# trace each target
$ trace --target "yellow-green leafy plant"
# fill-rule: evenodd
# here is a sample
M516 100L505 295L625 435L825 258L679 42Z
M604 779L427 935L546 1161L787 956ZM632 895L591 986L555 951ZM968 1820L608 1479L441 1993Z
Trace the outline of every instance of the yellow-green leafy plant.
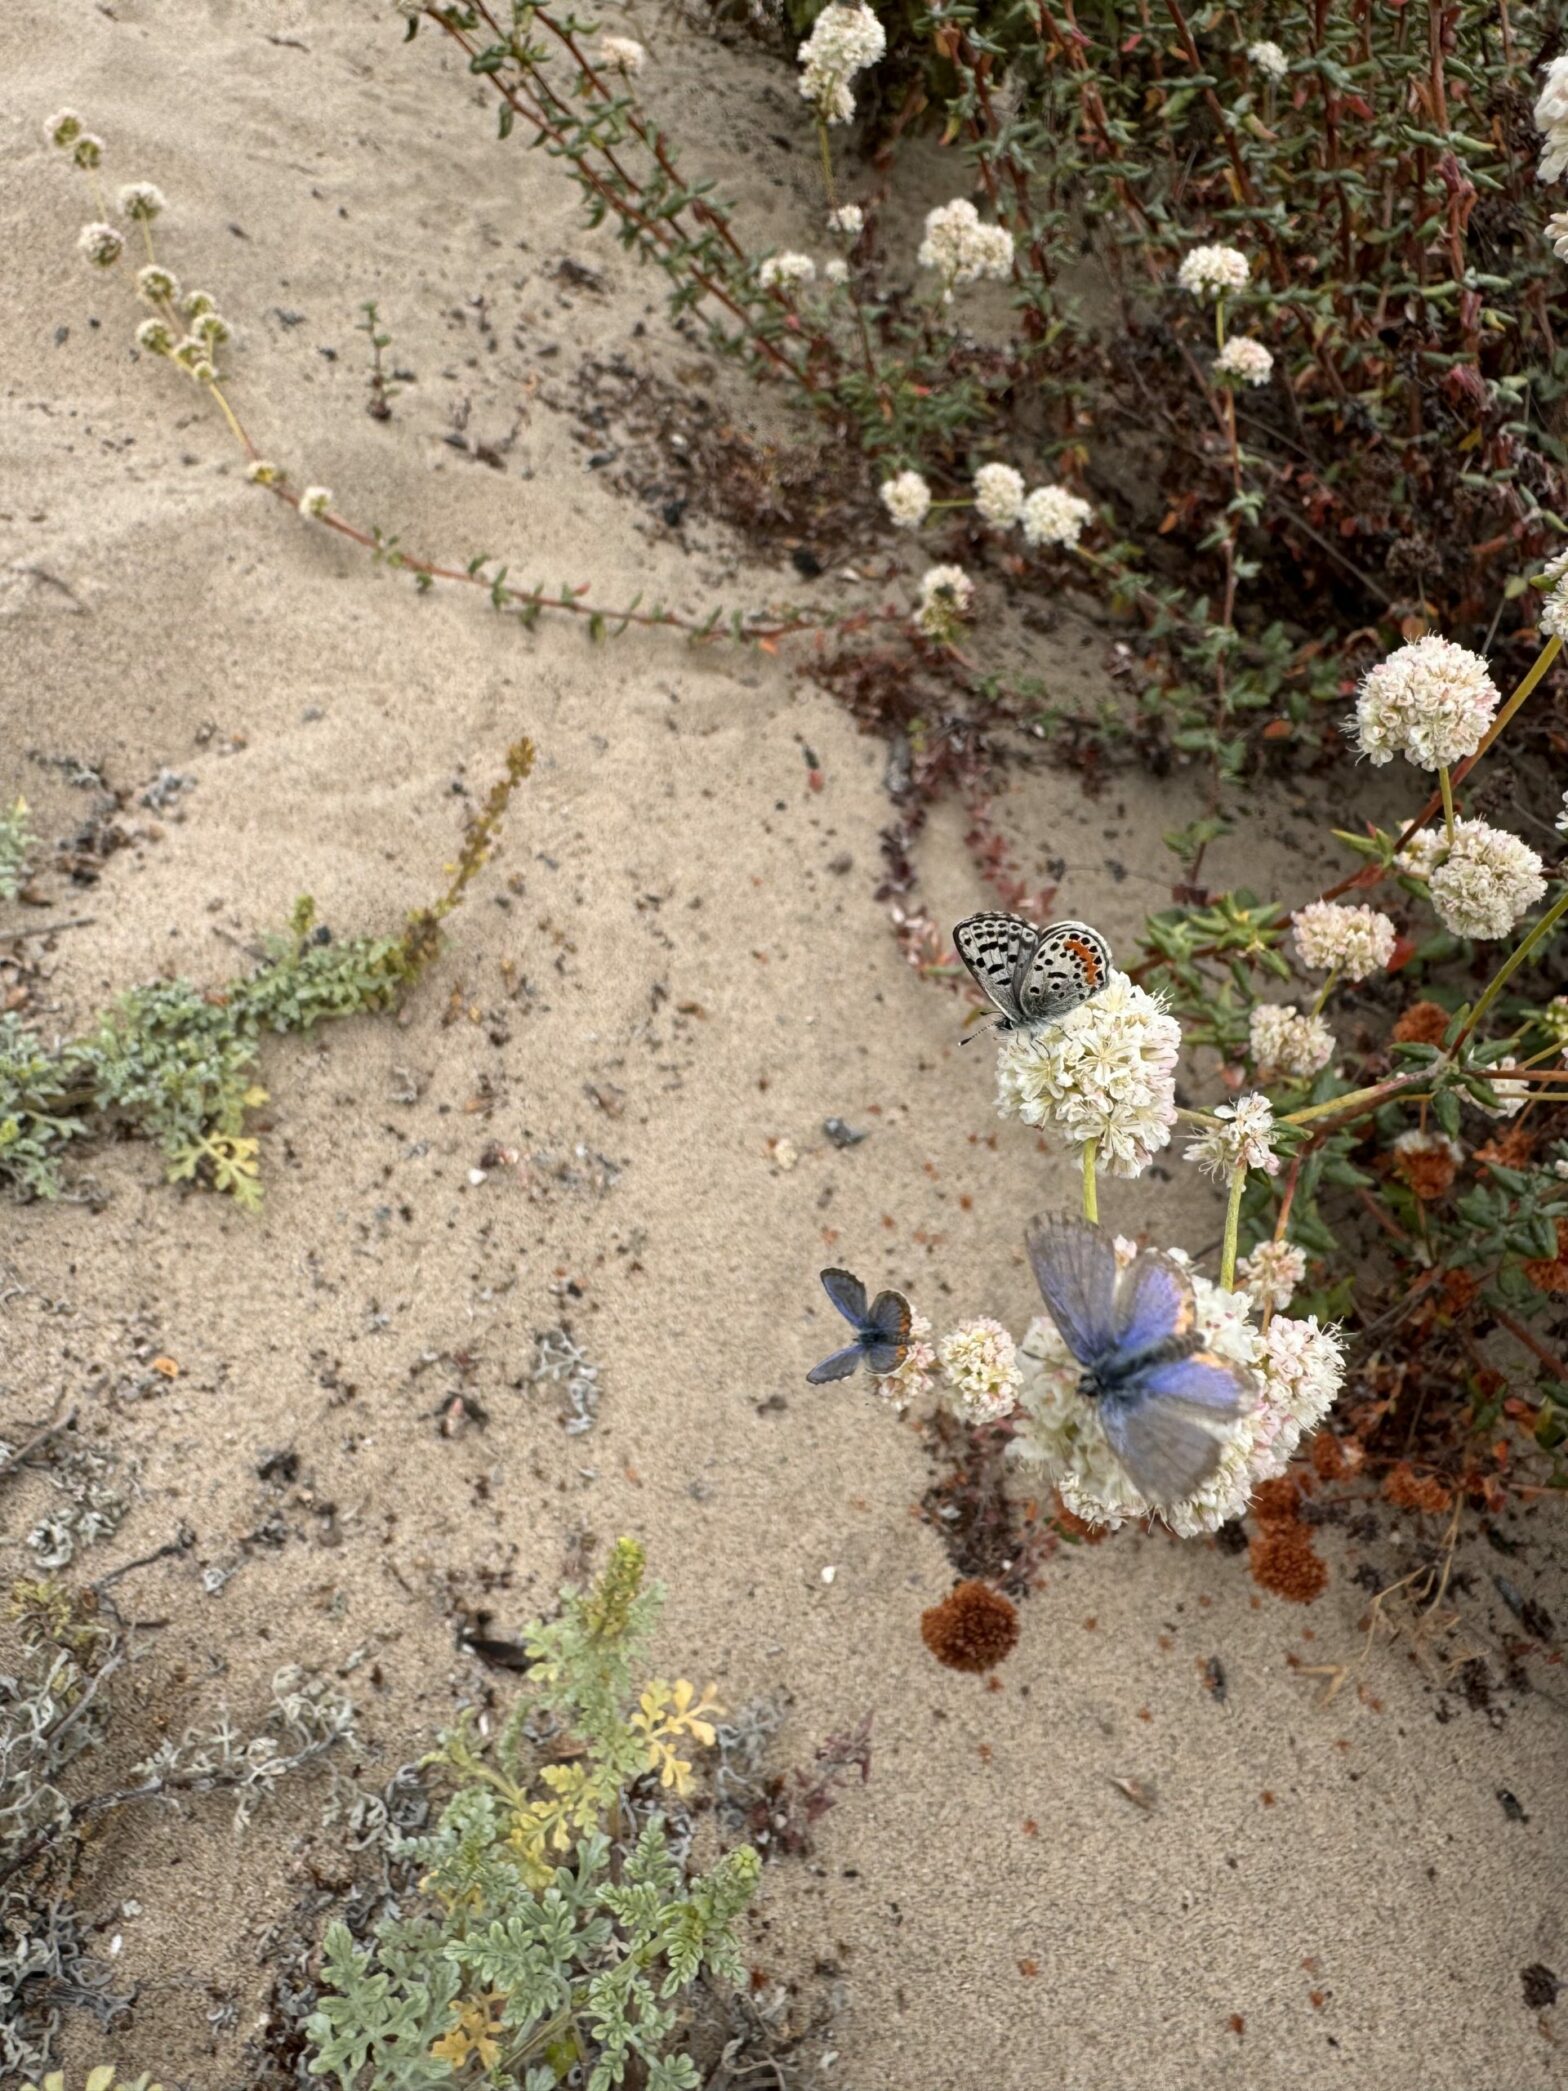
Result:
M473 819L445 889L435 903L411 912L401 933L338 938L316 921L314 901L299 899L285 931L270 938L253 971L214 988L183 980L153 982L123 995L79 1038L48 1042L13 1013L0 1014L0 1185L32 1198L58 1195L66 1153L78 1142L120 1132L154 1141L165 1155L170 1180L199 1181L252 1210L260 1204L259 1140L247 1130L249 1114L267 1098L254 1073L266 1035L309 1031L322 1021L383 1010L416 980L440 948L439 924L457 905L491 852L512 792L533 765L533 746L522 739L508 752L505 769Z
M349 2091L417 2091L452 2083L545 2091L570 2083L598 2091L634 2081L652 2091L694 2091L702 2077L680 2040L681 1998L705 1975L733 1981L742 1972L734 1926L755 1891L761 1860L743 1844L696 1873L678 1848L663 1804L691 1790L690 1748L712 1746L718 1705L686 1680L637 1682L662 1593L645 1583L644 1549L623 1538L592 1589L566 1592L559 1618L525 1632L531 1686L491 1744L464 1723L427 1759L456 1783L433 1834L395 1841L394 1852L420 1869L418 1914L382 1918L363 1945L338 1921L324 1940L322 1997L307 2023L312 2072Z
M9 808L0 807L0 899L15 899L19 893L27 871L29 853L33 839L29 822L29 810L25 799L18 797Z

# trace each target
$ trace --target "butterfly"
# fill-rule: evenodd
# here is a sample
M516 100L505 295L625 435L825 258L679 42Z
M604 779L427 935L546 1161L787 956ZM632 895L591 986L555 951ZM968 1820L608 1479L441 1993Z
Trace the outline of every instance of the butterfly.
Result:
M1111 972L1111 951L1105 939L1087 923L1067 919L1040 929L1016 915L993 910L972 916L957 925L953 933L958 952L979 987L998 1013L994 1028L1003 1033L1035 1030L1065 1015L1105 988Z
M830 1268L819 1273L828 1298L856 1331L854 1341L825 1359L805 1375L809 1383L821 1384L849 1376L863 1360L875 1376L896 1372L908 1353L913 1318L908 1300L897 1291L883 1290L868 1307L866 1287L858 1278L844 1269Z
M1250 1371L1203 1348L1190 1276L1163 1251L1144 1249L1124 1271L1119 1269L1113 1237L1089 1222L1058 1214L1028 1230L1026 1244L1042 1295L1059 1332L1081 1367L1080 1392L1095 1402L1106 1439L1137 1488L1152 1506L1167 1506L1188 1499L1216 1469L1224 1446L1211 1427L1238 1419L1251 1405L1256 1386Z

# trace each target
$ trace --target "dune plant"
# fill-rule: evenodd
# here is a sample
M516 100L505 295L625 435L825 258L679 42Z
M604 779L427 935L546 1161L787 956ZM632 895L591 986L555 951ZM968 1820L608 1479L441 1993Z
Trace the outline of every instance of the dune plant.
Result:
M240 1830L285 1781L319 1764L353 1737L353 1705L331 1686L290 1666L274 1674L271 1705L248 1730L227 1717L170 1732L124 1783L95 1787L86 1774L123 1720L134 1721L137 1708L123 1687L137 1652L132 1635L97 1592L36 1578L12 1585L9 1612L20 1640L20 1659L0 1683L0 2066L8 2084L48 2071L66 2002L93 2013L104 2027L128 2009L129 1999L112 1990L109 1969L91 1957L91 1933L78 1915L72 1890L78 1858L88 1837L112 1816L153 1802L175 1807L194 1797L221 1792L231 1797L234 1827ZM113 2082L113 2071L93 2071L90 2085Z
M60 110L45 120L44 135L87 178L100 216L80 229L77 251L94 271L135 270L135 294L148 311L135 330L135 345L146 358L165 364L198 389L219 414L245 459L247 482L290 507L303 519L364 548L376 564L408 575L421 592L443 582L483 592L494 610L530 629L546 614L577 619L594 642L635 628L666 629L696 641L723 639L770 648L784 637L824 629L824 620L791 608L760 614L717 608L697 618L636 597L620 607L596 602L587 584L523 585L509 577L509 565L481 552L456 565L419 556L378 525L361 525L340 511L331 488L271 460L253 439L230 395L229 362L235 331L209 291L186 288L160 257L153 227L170 206L158 185L143 181L121 185L112 204L102 178L107 147L74 110ZM366 333L372 351L369 409L376 418L388 418L395 390L379 360L390 341L375 302L363 301L358 331ZM864 611L827 621L832 628L850 628L865 619Z
M399 0L410 36L427 24L455 43L497 96L503 137L518 128L566 167L598 220L671 278L672 304L868 457L898 527L932 526L948 566L985 567L1025 594L1056 589L1068 561L1141 635L1127 662L1147 729L1129 741L1210 768L1215 787L1202 820L1172 839L1194 881L1236 777L1284 748L1334 748L1335 635L1407 637L1411 621L1481 641L1522 599L1517 573L1568 532L1564 452L1549 409L1564 388L1562 276L1539 205L1534 71L1557 34L1551 9L1459 4L1398 8L1200 4L1078 11L1037 5L800 0L784 18L797 46L800 122L821 148L824 238L768 253L658 116L658 65L604 63L592 24L526 0ZM929 213L918 249L888 249L879 222L902 139L930 125L952 152L955 196ZM846 172L858 108L870 105L882 152L877 176ZM1012 323L970 325L985 280L1007 286ZM969 612L973 574L938 628L918 609L921 634L951 643ZM1100 263L1111 309L1092 313L1081 292L1085 247ZM1504 651L1525 659L1532 628L1503 624Z
M901 1405L932 1387L974 1428L1004 1432L1015 1456L1042 1466L1072 1517L1093 1528L1156 1514L1180 1534L1212 1533L1279 1489L1304 1442L1321 1477L1366 1476L1401 1508L1448 1513L1459 1498L1495 1510L1511 1491L1568 1488L1568 1370L1551 1326L1556 1301L1568 1292L1568 994L1560 993L1568 868L1464 806L1477 766L1517 724L1568 633L1568 558L1539 575L1545 645L1506 703L1479 654L1431 636L1406 644L1367 672L1345 731L1375 763L1402 763L1427 779L1428 796L1399 831L1343 832L1360 864L1326 892L1291 909L1243 890L1187 902L1149 917L1140 957L1047 1023L1012 1022L998 1046L998 1110L1063 1144L1078 1166L1084 1219L1100 1222L1102 1182L1144 1176L1185 1127L1186 1153L1224 1192L1217 1276L1211 1280L1183 1248L1203 1350L1248 1374L1250 1395L1198 1489L1171 1499L1142 1495L1107 1437L1070 1331L1039 1315L1021 1339L987 1316L937 1337L918 1315L902 1361L880 1386ZM1315 1596L1323 1573L1292 1520L1280 1517L1262 1558L1284 1596ZM1218 1097L1204 1107L1177 1097L1184 1056Z
M65 1161L82 1143L118 1134L148 1139L161 1148L170 1180L206 1185L252 1211L260 1204L259 1137L246 1129L268 1092L254 1079L266 1036L311 1031L321 1022L384 1010L414 983L439 949L441 921L457 906L493 848L512 793L531 768L534 749L523 739L508 752L506 769L473 819L446 888L433 905L412 911L401 933L340 938L315 918L315 904L307 895L297 902L285 932L269 938L253 970L214 988L179 979L138 987L117 1000L79 1037L49 1042L14 1013L0 1014L0 1183L29 1198L59 1196Z
M31 831L29 811L25 800L18 798L9 809L0 808L0 899L15 899L25 878L34 839Z
M593 1588L565 1592L559 1617L526 1630L530 1687L492 1740L467 1723L445 1737L426 1763L454 1788L432 1833L396 1841L393 1854L418 1870L419 1892L405 1912L383 1918L363 1945L338 1921L325 1933L321 2000L308 2022L312 2072L349 2091L419 2091L442 2084L506 2085L541 2091L572 2083L597 2091L636 2081L652 2091L694 2091L703 2078L681 2038L682 2002L699 1980L740 1978L736 1924L758 1884L760 1858L742 1844L698 1872L675 1839L666 1809L691 1791L690 1749L714 1744L717 1703L685 1680L638 1683L662 1593L646 1584L643 1548L622 1538Z

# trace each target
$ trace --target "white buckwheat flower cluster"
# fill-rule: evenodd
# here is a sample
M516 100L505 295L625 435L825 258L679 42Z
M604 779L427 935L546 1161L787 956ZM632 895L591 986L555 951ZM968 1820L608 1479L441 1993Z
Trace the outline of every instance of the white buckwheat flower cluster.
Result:
M123 185L117 196L118 207L122 215L134 221L151 223L168 207L163 193L155 184L142 182Z
M1557 259L1568 261L1568 213L1559 212L1550 214L1543 229Z
M831 211L828 220L830 230L850 238L858 237L863 229L865 220L862 206L854 203L846 203Z
M1250 274L1248 260L1239 250L1222 244L1204 244L1191 249L1184 258L1178 270L1177 283L1195 296L1217 298L1238 293L1246 288Z
M1300 1248L1286 1241L1264 1240L1247 1256L1241 1259L1237 1267L1238 1278L1260 1312L1283 1311L1306 1276L1306 1256Z
M1255 1327L1247 1295L1226 1292L1192 1270L1197 1328L1204 1348L1252 1372L1256 1394L1250 1412L1224 1428L1219 1467L1191 1498L1179 1503L1154 1505L1141 1495L1109 1447L1095 1402L1080 1392L1082 1369L1047 1315L1034 1320L1019 1346L1022 1380L1014 1456L1044 1465L1068 1509L1091 1524L1113 1526L1158 1514L1181 1537L1208 1533L1241 1514L1258 1485L1283 1473L1304 1434L1319 1424L1339 1391L1345 1366L1337 1331L1319 1326L1315 1316L1296 1321L1276 1314L1265 1333ZM1136 1252L1132 1242L1117 1240L1118 1259L1125 1266Z
M1267 1096L1254 1091L1229 1104L1219 1106L1214 1115L1222 1122L1203 1132L1188 1144L1185 1158L1196 1163L1217 1180L1228 1179L1239 1167L1274 1175L1281 1165L1273 1145L1275 1126L1272 1106Z
M1387 966L1395 948L1396 932L1392 918L1367 906L1348 907L1320 901L1307 904L1296 912L1292 923L1296 952L1302 964L1311 970L1339 971L1347 981L1358 982Z
M607 70L619 71L627 77L642 72L646 63L646 50L641 43L633 39L609 33L601 34L599 45L600 65Z
M1469 649L1433 634L1402 646L1363 676L1352 728L1361 752L1379 767L1400 753L1416 766L1431 770L1454 764L1474 753L1492 720L1501 697L1482 657Z
M786 251L762 259L758 269L758 283L764 289L787 288L796 284L808 284L814 280L816 273L815 261L808 255L796 252Z
M1093 519L1094 510L1090 503L1062 487L1053 485L1036 489L1023 502L1020 520L1025 540L1032 547L1054 545L1071 548L1076 546L1087 523Z
M137 294L152 305L174 304L179 296L179 282L168 269L156 264L145 264L137 271Z
M953 290L985 278L1006 278L1011 272L1014 255L1013 235L1004 228L982 222L974 203L961 197L930 211L925 220L925 236L916 256L920 266L936 269L943 279L944 300L951 298Z
M952 1404L968 1423L979 1425L994 1422L1010 1414L1017 1403L1020 1380L1015 1341L1003 1325L991 1318L979 1318L963 1324L941 1340L936 1351Z
M1440 920L1454 935L1486 941L1506 937L1547 890L1540 856L1515 836L1477 819L1462 818L1455 823L1454 841L1428 879L1431 902Z
M1265 385L1271 377L1274 360L1272 352L1262 343L1248 337L1237 335L1227 340L1215 359L1214 370L1219 376L1255 387Z
M305 487L299 498L298 509L302 517L318 519L326 515L331 506L333 497L330 489L317 485Z
M878 61L886 50L886 33L871 7L832 0L817 17L807 38L799 46L796 59L803 69L798 92L815 106L820 117L829 125L847 123L854 114L855 100L849 84L857 73Z
M828 259L824 264L822 273L825 281L831 285L840 286L849 281L849 266L843 258L835 256Z
M1025 481L1019 471L1004 463L989 463L979 468L974 475L975 508L984 520L1000 527L1008 527L1019 520L1025 500Z
M1546 78L1534 109L1534 122L1544 139L1537 179L1544 183L1556 180L1568 169L1568 54L1553 60L1546 70Z
M123 252L124 241L120 233L112 225L99 221L84 225L78 237L78 249L89 264L98 268L111 268Z
M1564 790L1561 809L1554 825L1558 832L1568 835L1568 790Z
M1028 1124L1050 1128L1071 1142L1097 1141L1098 1168L1118 1177L1137 1177L1169 1141L1176 1114L1174 1075L1181 1042L1180 1026L1159 1000L1115 970L1103 990L1036 1034L1020 1031L1005 1035L998 1053L998 1111Z
M1550 591L1539 615L1539 626L1545 636L1568 640L1568 549L1554 556L1543 568L1541 578L1549 584ZM1564 239L1558 251L1568 260L1568 212L1552 223L1562 222Z
M930 508L932 496L926 480L914 470L906 470L879 485L879 497L896 528L916 529L923 521Z
M1265 39L1256 41L1247 47L1246 55L1250 63L1267 78L1276 81L1285 78L1289 70L1289 61L1285 52L1277 42Z
M1249 1048L1261 1080L1272 1074L1300 1080L1309 1080L1332 1061L1338 1045L1325 1020L1316 1015L1300 1013L1294 1004L1261 1004L1253 1008L1249 1020Z
M1395 858L1396 868L1412 877L1427 880L1447 853L1447 842L1443 827L1439 825L1418 829Z
M928 637L941 641L950 640L970 613L974 591L973 583L963 569L955 565L939 565L929 569L922 579L919 604L914 619L917 628Z

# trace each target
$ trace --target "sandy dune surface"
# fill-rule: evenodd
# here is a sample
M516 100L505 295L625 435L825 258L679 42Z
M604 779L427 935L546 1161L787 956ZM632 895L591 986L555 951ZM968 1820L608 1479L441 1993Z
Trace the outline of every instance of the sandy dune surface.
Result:
M263 451L411 546L678 605L851 599L850 583L761 567L697 503L679 534L593 466L573 400L585 358L679 372L657 281L581 223L573 189L543 156L500 145L477 85L378 5L14 1L5 21L8 299L0 534L0 791L25 791L46 839L71 831L90 799L55 761L72 757L136 794L169 769L191 780L83 893L44 877L62 914L92 918L48 947L34 1006L52 1031L164 969L218 982L306 890L338 929L390 928L435 890L469 804L524 733L540 755L492 862L401 1019L352 1022L266 1052L265 1210L255 1219L165 1185L145 1147L94 1152L99 1201L6 1211L2 1420L39 1416L68 1394L139 1485L134 1509L89 1574L194 1531L189 1553L137 1573L131 1615L155 1621L124 1752L229 1704L241 1718L285 1660L353 1670L367 1784L384 1779L464 1703L507 1688L454 1645L465 1607L509 1630L551 1603L578 1534L638 1533L670 1589L660 1659L745 1703L782 1701L781 1764L873 1712L873 1770L819 1826L815 1857L767 1868L747 1952L809 2034L790 2082L950 2091L1375 2086L1390 2091L1536 2091L1561 2080L1560 2036L1521 1999L1523 1966L1565 1966L1561 1671L1511 1689L1488 1548L1461 1542L1446 1636L1368 1640L1363 1560L1391 1579L1410 1534L1385 1507L1361 1539L1325 1535L1333 1580L1310 1609L1259 1592L1242 1557L1141 1533L1051 1555L997 1689L937 1667L917 1630L954 1571L919 1503L935 1472L918 1427L857 1390L802 1384L833 1336L814 1273L833 1259L906 1288L934 1319L1034 1312L1022 1222L1075 1194L1069 1161L995 1118L987 1051L958 1049L963 1004L905 965L877 900L885 749L779 659L634 634L592 650L576 628L521 633L453 593L425 596L248 486L222 427L167 371L133 357L129 293L72 252L86 194L40 140L39 119L69 102L109 139L112 176L164 187L163 251L238 322L233 396ZM113 2049L172 2088L236 2085L267 2001L269 1933L342 1852L302 1787L236 1842L218 1806L120 1819L93 1849L81 1890L139 1998ZM647 23L666 114L702 123L762 237L812 239L811 139L776 63ZM1125 939L1164 890L1160 838L1182 796L1131 777L1094 802L1049 769L1018 784L1002 817L1032 875L1065 858L1062 904ZM1292 900L1321 882L1322 799L1274 800L1215 870ZM1219 1209L1179 1163L1107 1194L1106 1218L1208 1249ZM569 1435L556 1391L528 1384L537 1333L565 1324L600 1374L593 1428ZM944 923L985 899L949 808L921 842L924 895ZM384 425L367 416L357 305L374 297L414 378ZM1565 1616L1546 1512L1510 1515L1516 1577ZM1064 688L1095 689L1103 644L1067 616L1033 661ZM1491 1668L1491 1708L1468 1705L1444 1665L1474 1652ZM4 1497L7 1568L45 1495ZM450 1437L439 1423L461 1389L488 1420ZM109 2043L73 2021L65 2053L81 2069ZM820 1129L833 1114L870 1134L841 1152ZM274 1449L299 1455L292 1484L257 1476ZM458 429L498 451L493 470L443 439ZM471 1180L491 1141L525 1158ZM737 418L759 411L738 376L721 377ZM1312 1665L1351 1666L1331 1701Z

